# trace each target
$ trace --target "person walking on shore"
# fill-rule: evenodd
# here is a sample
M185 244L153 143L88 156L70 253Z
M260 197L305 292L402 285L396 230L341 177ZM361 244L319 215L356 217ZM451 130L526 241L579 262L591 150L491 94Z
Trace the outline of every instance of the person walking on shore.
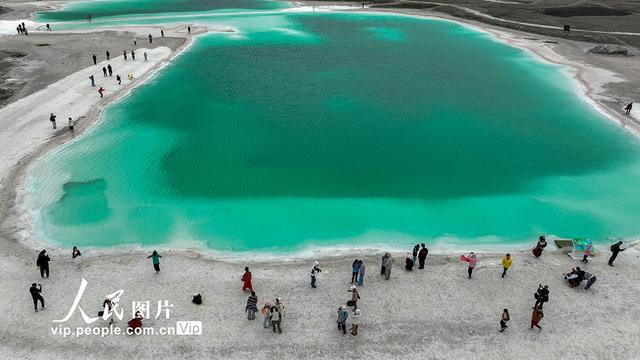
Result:
M316 288L316 284L317 278L318 273L322 271L319 267L319 263L316 260L310 274L311 282L311 286L312 288Z
M164 38L165 37L164 32L161 28L161 32L160 30L161 34L161 38Z
M118 75L116 75L116 80L118 83L118 85L121 85L121 77Z
M187 27L188 33L189 35L191 32L191 27L189 26Z
M381 276L384 276L386 271L386 267L389 257L390 259L390 254L387 252L385 252L381 259Z
M55 113L50 113L50 117L49 119L52 124L52 128L55 129L56 129L57 125L56 124L56 115L53 114Z
M628 115L629 115L632 109L633 105L633 103L629 103L625 108L625 114Z
M583 258L581 262L588 263L588 258L590 255L592 249L592 245L591 244L587 244Z
M424 269L426 259L428 255L428 249L427 249L425 244L423 243L422 242L420 251L418 252L419 268L420 269Z
M534 307L533 309L531 321L531 328L532 330L536 326L539 330L543 330L542 329L539 325L540 320L541 321L544 316L543 312L541 308Z
M284 317L284 306L282 302L280 297L276 297L273 306L276 307L279 313L281 319L285 318Z
M510 316L508 310L509 309L504 309L501 317L500 324L501 327L500 332L504 332L504 330L508 327L507 322L510 321Z
M107 77L107 71L106 67L104 67L102 68L103 72L103 76L106 77Z
M95 53L94 55L93 53L92 58L94 65L97 65L97 57Z
M276 306L272 306L274 307L271 307L270 317L270 321L272 325L274 335L276 332L276 327L279 334L282 334L281 323L281 318L280 313Z
M125 62L127 59L127 51L125 50L123 50L123 55Z
M385 272L385 280L389 280L390 278L391 271L395 260L389 253L387 253L389 256L386 263Z
M75 245L72 250L72 258L76 264L76 270L81 270L81 265L80 260L81 254L79 250Z
M162 258L162 257L155 249L152 254L147 257L152 259L152 262L155 272L158 273L160 272L160 258Z
M546 239L545 236L540 236L537 243L535 248L532 251L532 252L536 258L541 256L544 249L547 245Z
M417 257L420 250L420 245L418 244L416 244L413 249L412 254L412 260L414 264L417 262Z
M263 328L267 328L271 327L270 313L271 311L271 302L267 300L263 306L261 310L262 316L263 314Z
M29 291L31 295L34 305L35 312L39 312L38 311L37 305L39 301L41 304L41 309L45 309L45 303L43 298L41 294L42 292L42 285L40 284L32 283L31 287L30 287Z
M46 30L48 31L52 31L52 30L49 23L47 23L46 26Z
M472 277L472 273L477 263L477 257L475 253L474 252L470 252L468 256L461 255L461 260L468 263L468 278L471 279Z
M340 306L338 310L338 319L337 317L338 330L343 332L343 334L346 334L346 322L349 316L348 312L344 306Z
M75 134L74 127L74 123L71 117L69 117L68 120L68 126L69 132L73 135Z
M351 333L354 337L355 336L357 335L360 318L361 314L360 309L355 308L357 309L354 309L352 314L351 317Z
M244 291L249 290L249 291L253 291L252 284L252 273L250 272L248 267L245 267L245 272L241 278L243 282L243 286L242 290Z
M359 293L357 289L356 285L352 285L350 289L350 290L347 291L352 293L352 295L351 300L347 302L347 306L351 306L355 309L357 309L357 303L360 298Z
M151 44L153 40L152 39L152 35L150 34L148 35L149 43Z
M144 58L144 62L147 62L148 57L146 52L143 53Z
M110 60L110 53L108 50L105 52L107 60Z
M613 263L617 257L619 253L620 252L626 250L621 248L621 246L623 243L622 241L618 241L618 242L612 245L611 245L610 249L612 253L612 254L608 261L608 265L610 266L614 266Z
M109 76L110 77L112 77L113 72L112 67L109 63L107 66L107 68Z
M91 86L94 87L95 87L95 80L94 75L90 75L89 78L91 82Z
M596 276L586 271L584 277L586 281L587 279L587 283L585 287L585 290L587 290L595 283L597 279Z
M134 47L138 46L137 45L137 39L135 36L133 39Z
M365 277L365 272L366 268L365 265L361 259L360 261L360 265L358 282L358 286L363 286Z
M355 259L353 263L352 264L352 273L351 282L352 284L357 282L360 267L360 263L358 259Z
M253 290L247 300L247 305L246 303L245 311L247 312L247 316L248 320L254 320L255 318L255 313L258 311L257 306L258 299L254 291L253 293Z
M502 260L503 272L501 277L504 278L506 275L507 271L511 265L512 264L512 260L510 256L510 254L506 254L503 258Z
M538 308L542 309L544 303L548 302L549 300L549 290L547 285L543 286L539 283L539 287L534 297L536 300L535 305L534 303L534 308Z
M49 261L51 260L49 256L47 255L46 250L42 250L39 254L36 261L36 264L39 268L40 272L42 278L49 278Z
M136 61L135 60L135 50L131 50L131 54L132 60Z

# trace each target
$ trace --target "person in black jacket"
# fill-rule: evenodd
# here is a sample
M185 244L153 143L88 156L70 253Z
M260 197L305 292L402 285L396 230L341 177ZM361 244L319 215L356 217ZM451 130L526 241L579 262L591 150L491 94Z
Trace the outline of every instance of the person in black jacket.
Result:
M419 268L420 269L424 269L425 261L428 254L428 249L427 249L425 244L423 243L422 242L420 251L418 252Z
M37 305L38 301L40 301L43 310L45 307L44 300L41 294L42 290L42 285L40 284L32 283L32 285L30 289L29 290L30 294L31 294L34 305L35 312L38 312Z
M40 269L41 277L44 278L48 278L49 276L49 263L50 259L48 255L46 254L46 250L42 250L39 254L37 259L36 264Z
M613 267L613 263L617 257L619 252L623 251L626 249L621 249L621 245L624 243L621 241L616 242L618 243L613 244L610 248L612 254L608 261L608 265Z
M540 284L538 289L534 297L536 300L536 304L535 302L534 308L537 308L542 309L544 303L548 302L549 300L549 290L547 285L544 286L544 287Z

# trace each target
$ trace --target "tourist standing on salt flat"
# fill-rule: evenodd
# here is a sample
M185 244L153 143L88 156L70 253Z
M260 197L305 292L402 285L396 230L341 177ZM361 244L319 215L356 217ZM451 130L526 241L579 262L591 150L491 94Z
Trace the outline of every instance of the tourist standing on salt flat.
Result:
M419 265L419 269L424 269L426 259L428 255L428 249L427 249L425 244L423 242L421 245L421 248L418 254Z
M41 276L43 278L48 278L49 276L49 261L51 260L48 255L47 256L46 250L42 250L39 254L35 264L39 267Z
M388 252L387 254L389 255L387 259L386 264L384 276L385 276L385 280L389 280L392 268L395 261L395 260Z
M358 284L359 286L363 286L365 277L365 272L366 268L365 265L361 259L360 262L360 266L359 273Z
M272 325L273 331L273 333L276 333L276 327L279 334L282 334L281 323L281 316L279 311L277 307L273 306L272 308L271 306L270 320Z
M612 253L611 257L609 258L608 263L609 266L613 266L613 263L617 257L619 253L620 252L626 250L621 248L621 246L623 243L622 241L618 241L618 242L612 245L611 245L610 249Z
M386 267L389 257L390 259L390 254L387 252L385 252L381 259L381 269L380 273L383 277L384 276L386 271Z
M355 259L353 263L352 264L352 273L351 282L352 284L357 282L360 267L360 263L358 259Z
M532 251L535 257L539 257L541 256L544 249L547 245L546 239L545 236L540 236L535 248Z
M500 325L501 327L500 332L504 332L504 331L508 326L507 327L507 322L510 321L510 316L508 310L509 309L504 309L502 314L501 316Z
M55 113L51 113L49 119L52 124L52 128L55 129L56 129L56 115L53 114Z
M250 272L248 267L245 267L245 272L241 278L241 281L243 281L243 286L242 290L244 291L249 290L249 291L253 291L252 282L252 273Z
M44 300L41 294L42 292L42 285L40 284L32 283L32 285L29 290L30 294L31 294L34 305L35 312L39 312L38 311L37 305L39 301L41 304L41 309L45 309L45 305Z
M311 282L311 286L312 288L316 288L316 284L317 278L318 273L322 271L319 267L319 263L316 260L310 274Z
M79 250L75 245L72 250L72 258L76 264L76 270L81 270L81 263L80 265L81 254Z
M247 316L248 320L254 320L255 318L255 314L258 310L257 307L258 297L253 290L247 300L247 305L246 303L245 311L247 312Z
M539 325L540 320L541 321L544 316L543 312L541 308L534 307L533 309L531 321L531 328L532 330L536 326L539 330L543 330L542 329Z
M270 327L271 326L270 315L270 310L272 305L270 301L268 299L263 306L261 310L261 312L263 316L263 326L265 329Z
M352 323L351 330L351 335L356 336L358 332L359 323L360 321L361 313L360 309L354 309L352 314L351 317L351 325Z
M163 257L155 250L154 250L152 254L147 257L152 259L152 263L155 271L158 273L160 272L160 261L159 259Z
M463 255L459 258L463 261L468 263L468 271L467 269L468 274L468 278L471 279L472 277L472 273L477 263L477 257L475 253L474 252L470 252L468 256Z
M503 258L502 260L503 272L501 277L504 278L506 275L507 271L511 265L512 264L512 260L510 254L506 254Z
M348 312L344 306L340 306L338 310L337 325L338 323L338 330L343 332L343 334L346 334L346 322L349 316Z
M352 293L352 295L351 300L347 302L347 306L351 306L355 309L353 310L357 309L357 303L360 298L359 293L357 289L356 285L352 285L350 289L350 290L347 291Z
M540 284L538 289L534 297L536 300L535 305L534 303L534 308L538 308L542 309L544 303L548 302L549 300L549 290L547 285L543 286Z

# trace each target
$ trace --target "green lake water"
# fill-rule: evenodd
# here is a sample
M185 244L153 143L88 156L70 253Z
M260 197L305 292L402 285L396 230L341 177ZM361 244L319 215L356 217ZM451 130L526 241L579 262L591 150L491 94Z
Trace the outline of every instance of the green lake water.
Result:
M198 21L233 26L239 32L200 36L192 48L125 99L108 107L99 124L89 133L45 156L35 165L28 178L29 204L35 215L34 231L52 242L66 246L109 246L130 244L183 246L194 243L216 250L289 252L311 247L405 247L424 240L437 248L502 246L533 242L539 234L590 238L596 241L637 236L635 220L640 213L640 146L638 141L593 109L577 95L576 86L558 67L538 62L524 52L496 42L488 35L450 22L391 15L343 13L278 13L202 17ZM198 1L184 1L198 11Z

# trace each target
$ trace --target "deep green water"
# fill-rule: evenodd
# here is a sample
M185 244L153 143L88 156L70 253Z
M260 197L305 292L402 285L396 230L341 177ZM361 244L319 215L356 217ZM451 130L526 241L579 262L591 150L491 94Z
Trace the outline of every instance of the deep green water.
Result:
M83 2L70 3L57 10L38 13L36 19L41 22L56 22L85 21L90 14L93 22L99 23L107 19L130 19L126 22L131 22L130 18L138 18L146 16L156 16L160 14L164 14L162 22L168 21L171 16L183 13L193 13L192 15L209 12L243 10L268 10L281 9L289 7L288 3L269 0L96 0Z
M29 180L30 205L36 212L35 230L63 245L96 246L137 243L149 245L198 241L213 249L237 251L250 250L290 251L309 246L405 246L418 241L438 242L439 247L476 243L479 247L533 241L540 233L600 240L638 235L635 221L640 212L640 148L638 141L583 102L560 68L537 62L521 51L493 41L489 36L449 22L397 16L335 13L218 16L207 21L235 26L239 33L202 36L190 50L123 101L109 107L95 130L49 155L36 165Z

